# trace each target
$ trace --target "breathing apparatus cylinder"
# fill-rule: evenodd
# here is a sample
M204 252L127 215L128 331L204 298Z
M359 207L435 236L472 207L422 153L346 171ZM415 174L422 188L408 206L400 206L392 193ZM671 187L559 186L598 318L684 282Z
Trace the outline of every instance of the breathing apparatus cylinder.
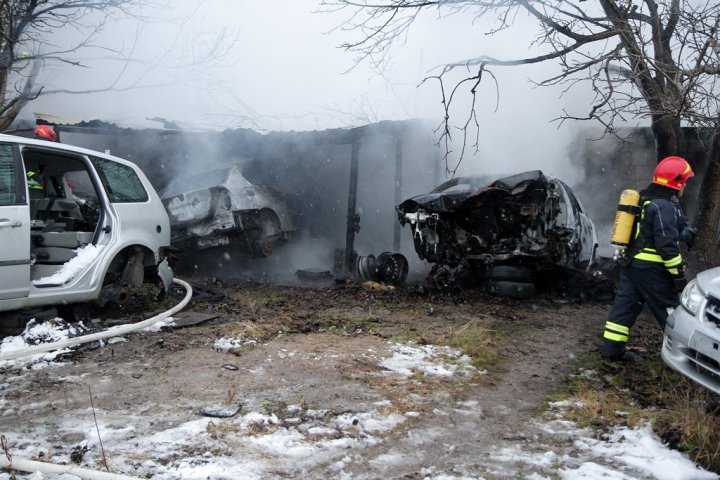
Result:
M632 239L633 228L635 224L635 220L640 211L639 203L640 199L640 195L637 191L630 189L626 189L621 194L615 218L611 240L612 244L623 248L628 246Z

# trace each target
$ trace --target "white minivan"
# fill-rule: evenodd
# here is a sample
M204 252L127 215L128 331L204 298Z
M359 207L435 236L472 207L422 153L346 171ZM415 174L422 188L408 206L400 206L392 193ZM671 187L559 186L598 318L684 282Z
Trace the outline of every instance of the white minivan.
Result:
M0 134L0 311L4 311L51 305L65 305L95 301L101 304L123 300L128 285L139 286L144 282L156 283L164 293L172 280L172 272L163 253L170 244L170 229L168 216L156 192L141 170L132 163L110 155L44 140L36 140Z

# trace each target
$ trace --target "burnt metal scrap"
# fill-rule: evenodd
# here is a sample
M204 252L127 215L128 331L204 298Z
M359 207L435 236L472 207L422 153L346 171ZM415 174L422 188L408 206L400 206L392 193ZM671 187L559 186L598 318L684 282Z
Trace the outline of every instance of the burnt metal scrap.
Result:
M586 270L592 264L597 246L597 239L594 226L570 188L563 182L535 170L508 176L494 180L490 177L459 177L446 182L427 194L414 197L404 201L396 208L400 225L410 225L415 249L421 259L436 264L432 274L437 277L437 286L448 286L468 271L477 276L519 284L530 284L533 272L561 267L574 270ZM502 284L499 290L512 290L513 286ZM510 267L498 269L498 265Z
M367 256L357 256L355 260L355 265L354 276L356 280L361 281L373 280L374 281L395 285L403 283L407 277L409 268L407 260L404 256L398 253L384 252L376 257L371 254Z

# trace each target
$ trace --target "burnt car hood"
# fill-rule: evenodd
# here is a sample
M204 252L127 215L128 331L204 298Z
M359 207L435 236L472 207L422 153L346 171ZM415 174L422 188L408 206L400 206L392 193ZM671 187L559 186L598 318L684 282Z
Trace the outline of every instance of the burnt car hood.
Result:
M547 181L547 177L539 170L534 170L508 176L470 190L430 193L417 196L406 200L396 207L400 222L404 225L406 221L404 214L416 212L419 208L429 213L450 213L474 206L482 200L481 196L490 191L501 191L511 195L517 195L523 193L531 188L544 185Z

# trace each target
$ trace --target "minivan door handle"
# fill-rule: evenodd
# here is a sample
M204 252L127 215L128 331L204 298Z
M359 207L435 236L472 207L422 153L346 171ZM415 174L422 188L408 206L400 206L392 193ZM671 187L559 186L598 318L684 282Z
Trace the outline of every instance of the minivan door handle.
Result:
M9 219L5 218L0 218L0 227L11 227L13 228L22 226L22 222L17 220L13 221Z

